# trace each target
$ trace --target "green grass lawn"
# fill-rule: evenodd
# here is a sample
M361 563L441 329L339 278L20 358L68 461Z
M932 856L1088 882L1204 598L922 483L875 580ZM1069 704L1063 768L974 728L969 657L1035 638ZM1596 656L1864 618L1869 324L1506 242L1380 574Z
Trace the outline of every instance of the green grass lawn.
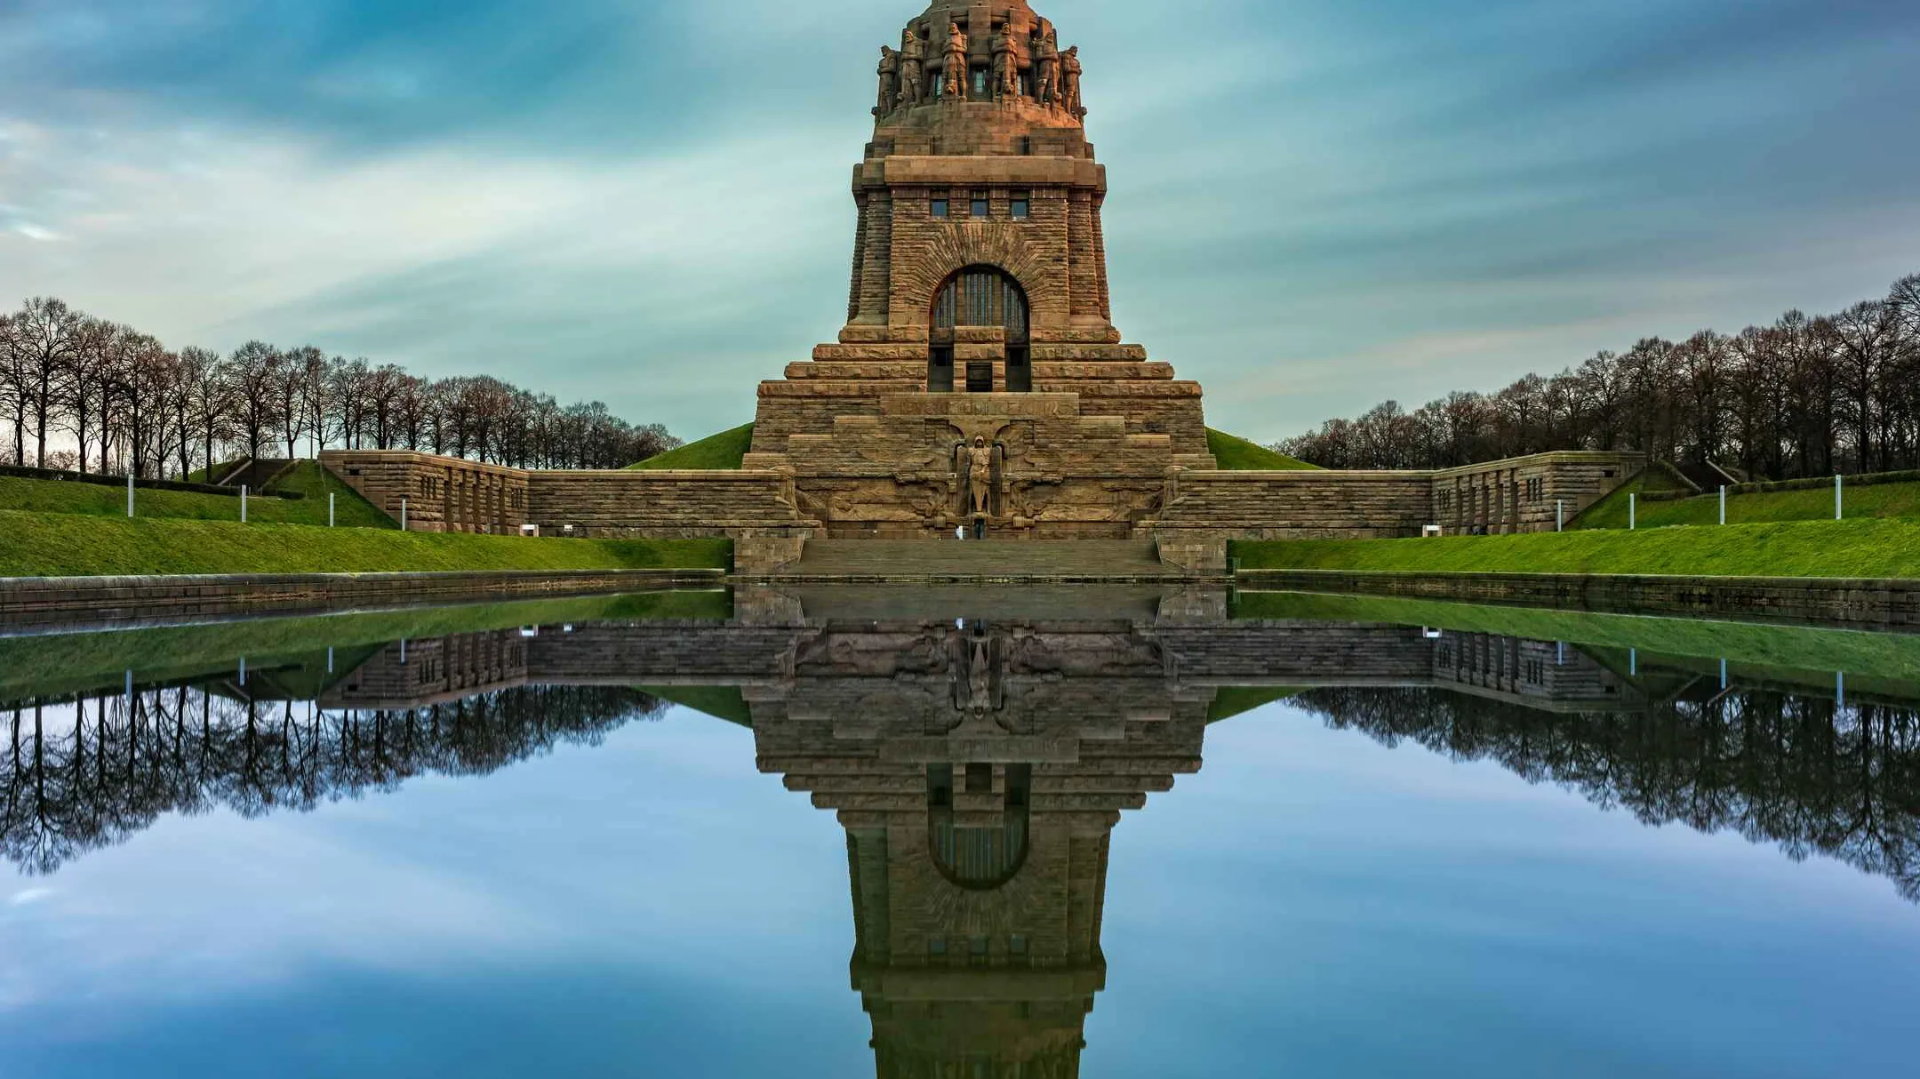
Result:
M272 488L306 495L296 501L257 494L249 497L247 507L249 523L326 525L328 509L327 494L334 493L338 526L397 529L396 523L316 462L304 461L289 471ZM9 510L124 518L126 509L125 488L77 482L0 477L0 510ZM238 521L240 509L239 496L163 490L135 490L135 518L169 518L215 521Z
M1330 540L1241 542L1229 546L1241 569L1317 569L1419 573L1489 572L1751 576L1905 578L1920 576L1920 520L1860 520L1648 529L1634 532L1599 530L1508 536L1389 540Z
M738 470L742 467L743 457L750 449L754 428L752 423L687 444L629 467L636 470Z
M1216 459L1219 469L1227 471L1315 470L1319 467L1298 460L1239 437L1207 429L1208 450Z
M730 540L598 540L401 532L388 529L340 528L153 518L128 519L72 513L0 511L0 577L245 573L726 568L730 563Z
M1833 521L1835 500L1830 484L1816 489L1730 494L1727 505L1729 525L1797 521ZM1920 518L1920 482L1849 486L1845 490L1845 507L1848 518ZM1638 524L1642 529L1676 525L1718 525L1719 499L1717 493L1675 501L1646 501L1643 497L1638 507ZM1572 524L1576 529L1626 529L1629 525L1628 492L1640 490L1631 484L1591 507Z

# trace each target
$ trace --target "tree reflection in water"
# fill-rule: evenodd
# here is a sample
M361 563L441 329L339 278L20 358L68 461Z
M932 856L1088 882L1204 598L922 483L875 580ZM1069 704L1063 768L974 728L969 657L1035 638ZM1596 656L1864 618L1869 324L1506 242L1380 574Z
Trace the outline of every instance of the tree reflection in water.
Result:
M1169 603L1095 620L824 617L771 603L732 623L625 622L457 635L377 647L338 675L216 681L0 707L0 846L12 862L39 873L147 827L162 813L228 808L246 817L389 789L418 774L483 775L563 744L587 742L666 706L643 685L752 727L755 765L835 814L846 833L854 920L853 982L871 1019L877 1072L884 1077L1068 1077L1078 1073L1085 1022L1107 974L1100 938L1111 835L1122 814L1200 768L1208 724L1290 692L1298 708L1391 745L1408 740L1457 760L1492 760L1532 782L1554 782L1653 825L1675 822L1777 844L1796 860L1818 852L1890 880L1909 901L1920 893L1920 701L1894 691L1850 701L1768 685L1725 685L1694 671L1531 640L1382 624L1226 620L1218 603Z
M656 718L665 711L664 703L636 689L525 685L491 690L447 702L394 710L325 709L308 702L257 700L225 695L218 688L183 685L61 702L35 701L0 708L8 739L0 756L0 852L28 872L48 873L79 854L120 842L169 813L194 814L221 807L251 819L277 809L309 810L325 802L392 790L420 775L481 776L566 744L595 743L607 732L636 718Z

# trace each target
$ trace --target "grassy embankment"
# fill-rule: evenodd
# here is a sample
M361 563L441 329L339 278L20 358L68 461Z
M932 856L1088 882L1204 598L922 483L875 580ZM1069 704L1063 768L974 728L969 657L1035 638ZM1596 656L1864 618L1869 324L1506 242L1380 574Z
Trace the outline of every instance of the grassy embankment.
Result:
M730 540L599 540L402 532L392 529L320 527L153 518L126 519L73 513L0 511L0 577L256 573L727 568L730 564Z
M249 672L289 671L303 667L324 669L325 649L336 649L336 673L352 669L355 655L394 640L428 638L533 625L543 626L617 619L725 619L732 614L731 595L718 591L661 591L612 596L573 597L309 617L261 618L192 626L161 627L127 631L0 638L0 696L15 699L118 689L126 671L134 672L137 686L173 682L229 670L237 656L248 656Z
M1658 476L1635 480L1588 509L1570 526L1576 529L1627 529L1630 521L1629 494L1641 495L1636 518L1640 529L1687 525L1719 526L1719 498L1717 493L1677 500L1647 501L1646 494L1662 488ZM1806 521L1833 521L1834 497L1830 479L1808 489L1730 493L1727 503L1728 525ZM1848 483L1843 491L1847 518L1920 518L1920 482L1910 481L1887 483Z
M1229 546L1241 569L1307 569L1415 573L1530 573L1899 578L1920 577L1920 520L1851 520L1738 525L1724 527L1647 529L1636 532L1597 530L1508 536L1425 539L1237 542Z
M743 457L750 449L754 428L752 423L704 438L630 466L631 470L738 470L742 467Z
M336 521L340 527L397 529L396 522L314 461L301 462L270 488L268 497L257 493L247 500L248 523L327 525L329 493L335 495ZM0 476L0 510L125 518L126 498L124 487ZM238 522L240 510L239 496L163 490L136 490L135 519L156 518ZM278 491L304 494L305 498L293 500L269 496Z
M1317 470L1318 467L1279 453L1245 439L1208 428L1207 435L1209 452L1213 454L1220 469L1226 471Z
M716 434L630 466L635 470L708 469L738 470L750 447L754 429L753 423ZM1207 433L1209 450L1222 470L1291 470L1314 469L1318 467L1278 453L1247 440L1209 429Z

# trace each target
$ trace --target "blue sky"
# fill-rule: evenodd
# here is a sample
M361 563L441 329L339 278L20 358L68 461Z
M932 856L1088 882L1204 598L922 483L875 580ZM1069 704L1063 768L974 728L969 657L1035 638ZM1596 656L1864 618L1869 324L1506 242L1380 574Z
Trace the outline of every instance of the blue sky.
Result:
M230 349L252 336L403 363L425 374L489 372L566 397L599 397L635 420L662 420L689 438L752 418L753 387L839 329L854 216L845 178L869 132L873 55L919 7L915 2L719 0L674 5L611 0L0 0L0 304L46 292L184 344ZM1106 221L1116 320L1125 334L1207 385L1213 424L1267 441L1392 395L1409 402L1570 364L1641 337L1768 321L1788 307L1833 310L1920 268L1920 139L1914 138L1920 8L1907 0L1191 0L1176 10L1144 0L1057 0L1037 6L1086 57L1090 134L1111 171Z

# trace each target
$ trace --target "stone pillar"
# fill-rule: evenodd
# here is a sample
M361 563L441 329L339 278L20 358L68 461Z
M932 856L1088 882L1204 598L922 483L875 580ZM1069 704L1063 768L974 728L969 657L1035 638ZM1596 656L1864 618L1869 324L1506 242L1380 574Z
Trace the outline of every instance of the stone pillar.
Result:
M1092 239L1094 251L1096 311L1102 319L1111 321L1111 313L1108 280L1104 270L1106 260L1101 213L1105 195L1096 195L1092 202L1091 217Z
M890 319L893 216L900 208L887 190L876 190L868 194L863 218L865 226L862 238L861 271L856 322L885 326Z
M1070 194L1068 231L1069 247L1069 314L1076 319L1097 314L1096 272L1094 258L1092 197L1090 192L1077 190Z
M852 259L851 275L847 317L849 322L856 321L861 311L861 304L864 266L866 258L866 239L869 223L869 198L864 194L856 192L855 196L858 212L855 241Z

